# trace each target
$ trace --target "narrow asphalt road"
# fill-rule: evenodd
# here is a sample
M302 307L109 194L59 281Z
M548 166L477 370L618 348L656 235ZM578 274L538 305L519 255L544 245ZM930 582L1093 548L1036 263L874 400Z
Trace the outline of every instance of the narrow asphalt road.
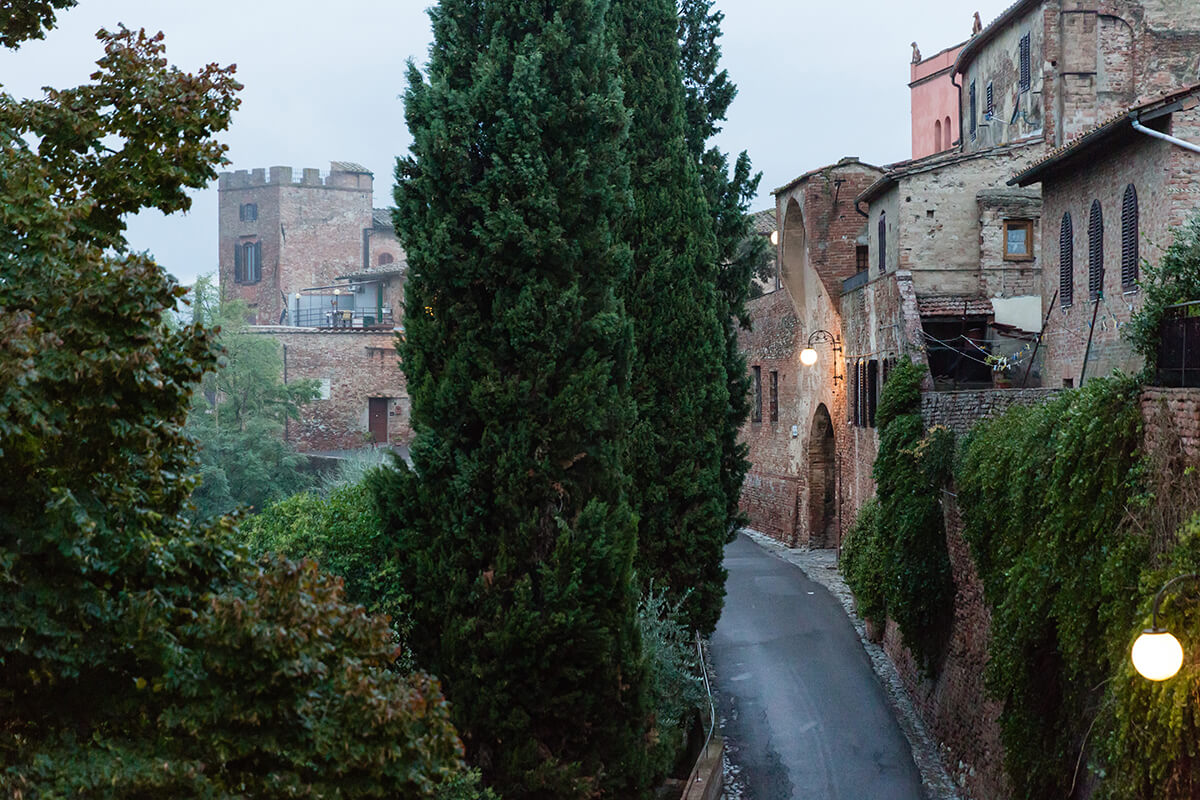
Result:
M725 564L729 572L724 611L711 641L711 657L716 675L718 713L726 739L733 778L725 796L750 800L922 800L925 796L910 750L860 642L841 605L823 587L808 579L799 569L765 551L742 534L725 550Z

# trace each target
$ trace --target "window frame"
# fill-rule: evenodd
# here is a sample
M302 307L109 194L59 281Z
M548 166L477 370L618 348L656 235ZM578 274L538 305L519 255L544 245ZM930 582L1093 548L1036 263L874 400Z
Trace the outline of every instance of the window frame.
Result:
M751 423L762 423L762 391L761 366L752 366L752 391L753 399L751 413Z
M261 241L241 241L235 243L234 274L234 283L241 285L253 285L262 281L262 274Z
M1003 223L1003 261L1025 262L1034 260L1033 220L1007 219ZM1026 254L1010 254L1008 246L1009 242L1009 231L1018 229L1025 230Z
M779 378L779 374L777 370L770 370L769 375L769 416L770 422L775 423L779 422L779 395L778 390Z
M239 208L239 220L245 222L256 222L258 218L257 215L257 203L242 203Z

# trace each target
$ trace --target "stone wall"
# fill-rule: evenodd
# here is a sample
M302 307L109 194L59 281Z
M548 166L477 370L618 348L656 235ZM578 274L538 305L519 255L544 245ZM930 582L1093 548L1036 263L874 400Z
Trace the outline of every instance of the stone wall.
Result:
M1030 406L1053 398L1059 390L1046 388L1028 388L1024 389L996 389L938 392L927 392L922 395L922 415L927 428L939 425L946 427L959 435L966 433L975 422L1001 414L1013 405Z
M388 443L395 445L407 443L411 438L409 403L405 379L395 349L394 333L386 332L321 330L276 326L251 327L250 332L273 337L283 345L288 382L311 378L323 382L323 396L302 407L299 420L288 424L288 438L300 453L362 448L372 443L368 417L371 398L387 398Z
M1144 436L1146 443L1145 452L1155 452L1164 446L1172 446L1177 435L1189 461L1194 462L1200 461L1200 389L1188 388L1146 387L1141 398L1142 414L1145 421Z

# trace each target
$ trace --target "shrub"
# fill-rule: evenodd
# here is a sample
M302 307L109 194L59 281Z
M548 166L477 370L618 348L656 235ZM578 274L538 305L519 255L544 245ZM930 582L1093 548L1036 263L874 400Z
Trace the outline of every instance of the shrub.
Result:
M841 569L848 585L854 593L858 612L863 618L883 622L887 615L887 600L888 550L881 524L878 500L873 497L861 507L855 520L843 543L841 558Z

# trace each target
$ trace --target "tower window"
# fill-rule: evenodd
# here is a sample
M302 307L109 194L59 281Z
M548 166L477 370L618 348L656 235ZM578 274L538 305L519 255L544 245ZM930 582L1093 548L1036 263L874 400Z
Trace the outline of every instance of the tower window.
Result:
M254 202L240 205L239 214L240 221L257 221L257 206Z
M394 257L389 253L380 253L377 259L377 264L381 266L393 263Z
M234 277L235 283L244 284L254 284L261 281L261 242L248 242L235 244Z

